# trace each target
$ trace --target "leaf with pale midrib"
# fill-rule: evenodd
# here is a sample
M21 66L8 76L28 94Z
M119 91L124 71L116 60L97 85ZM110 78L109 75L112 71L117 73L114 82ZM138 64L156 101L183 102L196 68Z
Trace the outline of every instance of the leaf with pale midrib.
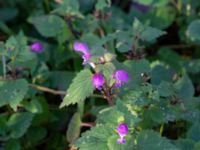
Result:
M71 104L74 104L82 100L83 100L89 96L93 93L93 88L94 90L92 83L92 74L90 70L89 69L85 69L78 73L77 75L74 79L67 91L67 95L65 96L63 101L60 106L61 108L65 106L67 106Z

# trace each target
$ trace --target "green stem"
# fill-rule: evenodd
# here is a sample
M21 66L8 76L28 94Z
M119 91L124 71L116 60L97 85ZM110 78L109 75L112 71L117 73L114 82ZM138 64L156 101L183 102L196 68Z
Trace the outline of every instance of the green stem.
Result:
M82 101L78 102L78 112L80 113L81 119L84 113L84 111L85 101Z
M37 90L50 93L56 95L66 95L66 91L60 91L48 88L49 87L46 87L34 84L29 84L29 86L36 89Z
M50 12L49 0L44 0L45 5L47 12Z
M160 128L160 132L159 130L161 136L162 136L164 128L164 123L163 123Z
M106 98L101 95L96 94L92 94L91 97L96 98L101 98L105 99Z
M6 78L6 62L5 57L6 56L2 55L2 60L3 72L3 77Z

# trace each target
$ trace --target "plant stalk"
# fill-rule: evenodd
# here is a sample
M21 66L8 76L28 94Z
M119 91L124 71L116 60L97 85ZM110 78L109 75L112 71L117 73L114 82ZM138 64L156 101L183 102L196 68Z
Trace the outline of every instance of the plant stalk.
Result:
M2 55L2 60L3 74L3 78L6 78L6 62L5 57L6 56Z

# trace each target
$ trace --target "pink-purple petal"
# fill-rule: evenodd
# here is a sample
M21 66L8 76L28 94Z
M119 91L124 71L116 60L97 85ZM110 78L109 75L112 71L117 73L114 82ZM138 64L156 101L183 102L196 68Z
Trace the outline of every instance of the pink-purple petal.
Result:
M122 137L126 136L129 132L128 126L124 123L122 123L118 125L117 129L117 133L118 133L120 137Z
M117 144L125 144L126 143L126 139L124 138L118 138L117 140Z
M92 80L92 81L94 88L101 90L101 89L105 82L105 80L104 76L100 73L97 73L93 75Z
M84 65L89 63L89 61L91 57L91 55L87 44L82 42L75 42L73 45L74 50L78 52L81 52L82 53L83 63Z
M73 46L74 50L78 52L82 52L84 55L89 54L89 49L86 43L79 42L75 42Z
M115 83L115 87L119 88L120 87L125 83L127 83L129 80L129 74L124 70L118 70L113 74L113 78L117 81Z

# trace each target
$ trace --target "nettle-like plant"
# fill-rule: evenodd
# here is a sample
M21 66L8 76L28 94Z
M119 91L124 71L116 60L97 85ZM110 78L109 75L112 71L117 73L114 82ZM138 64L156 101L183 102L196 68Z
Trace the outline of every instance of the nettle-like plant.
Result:
M187 121L192 122L198 118L198 112L193 115L198 99L194 97L194 88L187 74L183 71L179 72L180 74L164 64L160 62L151 63L145 59L141 59L142 49L144 47L139 45L143 42L150 42L166 33L158 29L148 26L144 26L135 18L132 28L128 31L118 31L102 38L90 48L85 42L74 42L73 49L82 54L83 64L85 69L78 73L69 87L62 103L60 107L68 106L72 104L77 104L79 110L73 116L68 128L67 135L68 140L73 147L81 148L79 150L89 150L95 148L99 150L133 149L140 150L152 149L163 150L179 150L175 143L166 138L162 137L164 130L174 122L186 123ZM109 42L117 41L117 45L125 45L130 48L126 57L130 59L119 63L116 59L116 55L112 53L106 48ZM95 113L97 117L95 122L81 124L84 110L84 104L88 101L93 101L91 111L98 109ZM93 127L79 138L80 127L86 125ZM95 105L101 100L105 100L109 104L100 107ZM121 39L124 33L128 37ZM178 144L184 141L181 140L176 142ZM188 131L189 137L192 131Z
M40 3L36 0L28 2L15 0L8 0L0 4L10 7L0 10L0 30L7 36L0 36L4 38L0 43L0 141L0 150L33 150L37 149L62 150L67 148L85 150L200 150L200 105L199 88L200 62L199 58L200 28L199 12L200 2L194 0L188 1L174 0L130 0L124 1L112 0L45 0ZM26 15L27 24L17 16L19 12L23 12L22 17ZM17 31L23 27L23 31ZM19 11L15 7L19 6Z

